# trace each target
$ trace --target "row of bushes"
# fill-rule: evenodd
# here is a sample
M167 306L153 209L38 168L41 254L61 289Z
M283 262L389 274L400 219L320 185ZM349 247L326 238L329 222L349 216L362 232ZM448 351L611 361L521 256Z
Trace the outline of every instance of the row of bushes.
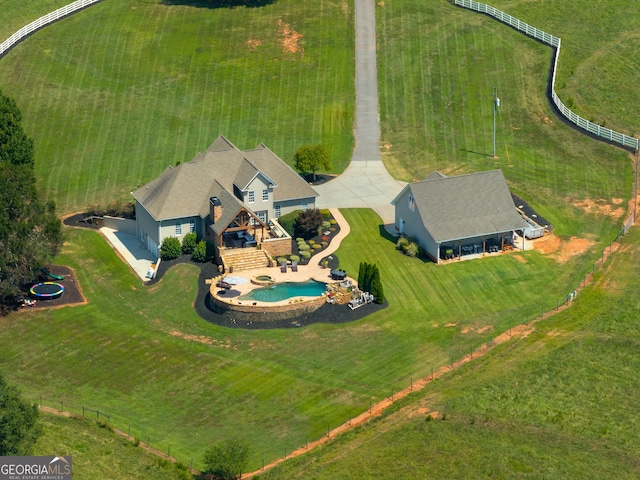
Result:
M193 261L200 262L205 262L212 257L213 246L204 240L198 240L196 232L190 232L184 236L182 242L176 237L168 237L163 240L160 250L162 260L171 260L177 258L182 254L190 254Z
M131 219L135 219L135 204L131 202L123 202L119 200L115 200L104 206L98 204L88 205L86 208L86 214L90 216L111 216Z

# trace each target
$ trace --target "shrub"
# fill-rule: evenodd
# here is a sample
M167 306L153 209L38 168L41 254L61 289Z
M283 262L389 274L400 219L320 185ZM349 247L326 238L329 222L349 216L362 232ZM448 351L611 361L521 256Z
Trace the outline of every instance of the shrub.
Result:
M207 252L207 246L205 241L201 239L201 241L197 243L192 253L192 260L198 262L204 262L208 259Z
M321 225L322 229L324 230L328 229L331 225L332 224L328 221L323 221Z
M300 251L300 257L304 259L309 259L311 257L311 253L309 251L305 250L306 251Z
M312 248L315 250L319 250L323 248L322 245L318 244L314 244L313 246L312 244Z
M187 254L192 254L196 248L197 240L197 234L194 232L190 232L185 235L182 241L182 253Z
M295 234L295 226L298 216L301 212L301 210L296 210L288 214L282 216L278 218L278 222L287 233L293 238Z
M326 241L322 241L321 243L322 247L324 247L328 246L328 242Z
M303 238L299 237L297 239L296 237L296 242L298 243L305 242L305 240Z
M396 245L397 249L404 251L405 246L409 243L409 242L408 238L404 237L400 237L397 242Z
M300 257L297 255L290 255L290 260L293 261L297 262L300 261Z
M403 251L407 256L412 257L416 257L418 254L419 250L419 246L414 242L409 242L407 246L403 249Z
M332 227L329 229L331 232L335 232L336 230L336 228Z
M295 228L296 234L304 238L309 238L315 235L323 220L323 218L318 209L311 209L300 212L295 223Z
M307 251L311 249L310 245L305 243L302 243L298 245L298 249L301 251Z
M171 260L179 257L181 253L181 245L180 240L176 237L166 237L163 241L161 247L161 260Z
M277 264L280 265L287 262L287 260L286 258L281 256L276 259Z
M332 219L329 220L330 225L337 225L337 221L336 220L332 218Z
M320 212L323 217L327 219L327 220L331 218L331 213L329 209L321 209Z
M315 244L315 240L312 239L307 242L310 246L313 246Z

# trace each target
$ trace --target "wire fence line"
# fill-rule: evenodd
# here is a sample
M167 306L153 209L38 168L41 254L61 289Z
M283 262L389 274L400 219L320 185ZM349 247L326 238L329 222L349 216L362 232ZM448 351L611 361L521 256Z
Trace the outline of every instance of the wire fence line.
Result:
M561 101L555 90L555 83L557 67L561 44L561 38L549 34L487 4L471 0L449 0L458 6L488 15L539 41L551 46L555 49L555 56L552 68L551 89L551 97L554 104L563 117L573 124L591 134L622 146L637 151L639 147L639 139L623 134L594 123L576 114Z
M23 39L32 33L60 19L70 15L78 11L103 0L78 0L49 13L28 24L20 29L0 44L0 57L1 57Z

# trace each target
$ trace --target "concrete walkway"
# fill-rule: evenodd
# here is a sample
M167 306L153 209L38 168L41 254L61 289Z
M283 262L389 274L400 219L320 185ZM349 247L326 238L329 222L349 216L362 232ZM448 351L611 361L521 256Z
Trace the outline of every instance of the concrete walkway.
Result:
M378 105L375 20L375 7L374 0L355 0L356 75L355 146L350 165L343 174L323 185L313 186L321 196L316 200L318 208L371 208L379 214L386 225L394 222L394 210L390 203L406 183L395 180L387 171L381 159L380 148L380 129Z

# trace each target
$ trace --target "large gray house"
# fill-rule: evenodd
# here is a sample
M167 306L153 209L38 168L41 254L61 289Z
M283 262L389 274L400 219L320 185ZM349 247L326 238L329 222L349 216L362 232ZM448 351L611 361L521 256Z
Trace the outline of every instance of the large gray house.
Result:
M505 243L512 244L513 232L526 229L529 225L518 212L501 169L477 173L450 177L436 171L422 181L409 184L400 192L392 202L395 207L395 227L399 233L415 239L425 250L431 259L437 263L442 259L464 254L481 253L504 248Z
M156 255L165 237L177 237L181 239L189 232L196 232L198 236L223 247L225 237L244 234L254 235L269 229L269 221L295 210L315 208L317 192L280 158L263 144L252 150L241 151L223 136L219 136L204 153L199 154L190 162L167 168L160 176L132 193L136 202L136 227L138 237L151 253Z

